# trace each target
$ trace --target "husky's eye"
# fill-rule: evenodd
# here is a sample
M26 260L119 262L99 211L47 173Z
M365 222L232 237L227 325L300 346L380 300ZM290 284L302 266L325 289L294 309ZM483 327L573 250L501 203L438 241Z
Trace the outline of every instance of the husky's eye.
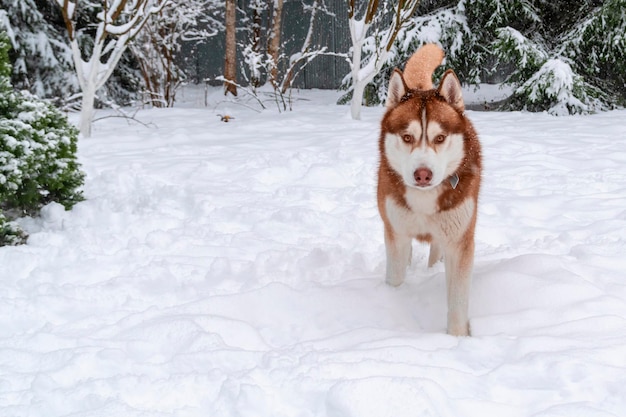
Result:
M413 136L409 134L406 134L402 136L402 140L406 143L412 143L413 141Z
M434 138L434 143L438 144L442 144L446 140L446 136L442 134L438 135Z

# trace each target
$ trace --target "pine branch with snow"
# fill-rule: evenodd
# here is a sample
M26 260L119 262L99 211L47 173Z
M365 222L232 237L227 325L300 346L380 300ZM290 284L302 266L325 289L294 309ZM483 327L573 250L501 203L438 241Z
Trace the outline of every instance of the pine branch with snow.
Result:
M581 23L575 26L562 37L558 52L572 60L575 64L575 68L585 79L588 83L603 91L606 97L606 106L611 107L615 105L626 105L626 0L609 0L587 14Z
M56 10L43 6L34 0L0 0L0 30L6 31L12 47L12 58L14 62L12 78L13 84L16 88L27 90L41 98L60 99L79 91L78 79L72 73L73 64L71 50L64 35L63 30L54 24Z
M503 108L513 110L544 111L556 116L562 116L570 114L585 114L607 109L605 102L606 97L601 91L584 81L583 77L573 71L571 65L562 59L553 58L548 60L527 80L514 90L513 95L504 103Z

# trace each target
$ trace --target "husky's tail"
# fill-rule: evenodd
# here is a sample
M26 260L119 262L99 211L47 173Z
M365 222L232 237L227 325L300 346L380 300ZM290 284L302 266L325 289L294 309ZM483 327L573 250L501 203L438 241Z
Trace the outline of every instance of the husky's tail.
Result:
M440 66L445 55L442 49L438 46L434 44L425 44L420 48L411 56L406 65L402 75L406 84L410 89L429 90L433 88L432 75L435 69Z

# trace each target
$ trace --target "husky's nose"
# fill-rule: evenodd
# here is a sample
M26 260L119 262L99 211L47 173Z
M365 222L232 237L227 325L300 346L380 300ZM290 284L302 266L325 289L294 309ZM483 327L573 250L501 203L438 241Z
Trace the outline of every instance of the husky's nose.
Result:
M416 183L416 185L421 186L425 186L429 185L432 179L432 175L433 175L431 170L425 167L420 167L414 172L414 176Z

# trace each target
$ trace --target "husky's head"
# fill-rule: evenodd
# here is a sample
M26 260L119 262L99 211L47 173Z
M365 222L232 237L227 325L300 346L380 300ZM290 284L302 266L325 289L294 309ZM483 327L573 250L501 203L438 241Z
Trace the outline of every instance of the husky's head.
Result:
M465 154L464 143L464 134L466 127L466 120L463 115L464 109L461 86L454 72L449 69L445 74L438 88L425 90L408 86L406 80L415 80L414 75L408 75L410 60L404 75L396 69L390 79L386 105L387 111L382 123L381 147L391 168L401 176L406 186L423 190L428 190L436 187L455 174L463 160ZM430 82L423 82L417 87L432 86Z

